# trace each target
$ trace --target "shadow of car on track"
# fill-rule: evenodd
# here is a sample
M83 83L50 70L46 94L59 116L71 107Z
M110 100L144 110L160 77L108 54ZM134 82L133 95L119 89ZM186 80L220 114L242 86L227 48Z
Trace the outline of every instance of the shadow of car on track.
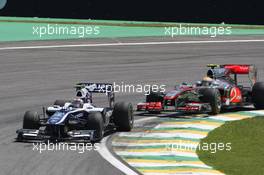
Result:
M211 116L211 115L204 113L185 113L181 112L169 111L158 113L152 113L144 112L140 111L142 112L136 113L137 116L146 117L151 117L168 118L182 118L186 119L191 118L189 119L196 117L203 117L205 118ZM255 110L255 108L251 107L235 107L237 108L226 109L222 109L220 114L219 115L223 114L236 112L251 111Z

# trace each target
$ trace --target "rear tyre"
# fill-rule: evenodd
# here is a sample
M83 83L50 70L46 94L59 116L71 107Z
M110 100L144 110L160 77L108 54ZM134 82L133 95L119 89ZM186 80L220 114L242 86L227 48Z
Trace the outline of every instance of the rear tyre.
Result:
M200 98L201 101L205 103L209 103L211 107L211 112L207 113L211 115L216 115L220 113L221 109L221 95L218 89L212 88L203 88L205 89L200 89L200 91L199 91L202 96Z
M99 112L94 112L89 114L87 120L87 124L88 130L95 130L94 135L93 141L92 139L91 141L95 142L99 141L103 138L104 132L104 124L102 114Z
M62 107L64 106L66 102L69 102L66 100L57 100L54 102L54 106L55 105Z
M37 112L27 111L26 111L24 115L23 124L23 129L39 129L40 124L40 120L39 116Z
M114 105L113 115L114 123L119 131L131 131L131 128L132 130L134 124L133 107L131 103L125 102L119 102Z
M258 109L264 109L264 82L259 82L255 83L252 89L252 100L255 108Z

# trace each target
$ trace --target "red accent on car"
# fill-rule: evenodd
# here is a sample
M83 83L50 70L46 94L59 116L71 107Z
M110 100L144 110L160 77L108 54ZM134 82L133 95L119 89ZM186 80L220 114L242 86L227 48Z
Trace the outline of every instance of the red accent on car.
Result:
M148 103L148 105L146 106L146 110L150 111L154 111L152 110L157 111L161 111L163 109L162 104L161 102L152 102Z
M248 74L250 70L250 65L237 65L227 64L229 65L224 65L224 68L228 69L232 72L230 73L237 74Z
M137 105L137 110L145 110L147 105L149 104L147 103L140 103L138 104Z
M172 100L177 98L178 96L178 94L174 96L164 96L164 100Z
M242 96L241 91L238 87L234 87L231 89L230 96L230 102L233 103L238 103L242 102Z
M141 111L139 110L154 111L162 111L163 109L162 103L160 102L151 102L147 103L141 103L137 104L137 110Z

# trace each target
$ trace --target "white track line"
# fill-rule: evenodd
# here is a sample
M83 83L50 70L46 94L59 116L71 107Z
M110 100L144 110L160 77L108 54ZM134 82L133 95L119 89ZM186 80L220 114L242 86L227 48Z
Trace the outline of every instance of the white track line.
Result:
M128 167L115 157L114 157L108 149L106 145L107 139L110 137L108 136L104 138L103 139L100 144L100 150L99 148L98 152L104 159L110 163L115 167L124 173L128 175L140 175Z
M109 137L108 135L107 137L103 138L100 144L100 149L98 151L99 154L107 161L115 167L124 173L128 175L139 175L139 174L128 167L119 160L114 156L112 154L108 149L106 144ZM144 118L136 120L135 119L135 124L137 124L146 121L156 119L159 117L152 117L150 118Z
M150 45L160 45L179 44L199 44L218 43L240 43L259 42L264 42L264 40L258 39L260 40L255 40L257 39L253 40L202 40L194 41L196 40L190 41L178 41L158 42L141 42L121 43L106 43L88 44L84 44L60 45L50 45L36 46L10 47L4 47L0 48L0 50L16 50L35 49L41 49L60 48L64 48L83 47L95 47L118 46L131 46Z

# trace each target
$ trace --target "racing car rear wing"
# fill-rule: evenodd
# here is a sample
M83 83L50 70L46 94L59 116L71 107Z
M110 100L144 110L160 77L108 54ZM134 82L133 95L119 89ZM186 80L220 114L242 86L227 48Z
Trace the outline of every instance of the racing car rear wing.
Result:
M109 107L112 108L114 107L115 97L114 91L113 84L109 83L95 83L87 82L83 82L81 83L77 83L75 86L77 92L82 90L84 88L89 92L91 93L89 99L90 97L90 102L92 102L92 93L105 93L107 95L109 104Z
M212 68L210 69L219 68L224 68L229 70L231 72L229 73L236 74L248 74L252 72L256 71L255 65L247 64L227 64L221 65L213 64L209 64L206 66Z
M237 75L241 74L248 75L250 80L251 84L254 84L257 80L257 69L255 65L251 64L227 64L221 65L213 64L209 64L206 66L211 68L211 70L215 70L215 68L222 68L228 70L229 72L230 73L234 75L235 82L237 83Z
M252 71L254 67L254 65L246 65L238 64L240 65L236 64L225 64L227 65L222 65L224 69L225 68L228 69L232 72L230 73L237 74L249 74L251 70Z
M107 83L96 83L86 82L82 82L84 83L79 83L75 85L76 91L81 89L84 88L88 90L88 92L95 93L113 93L113 84Z

